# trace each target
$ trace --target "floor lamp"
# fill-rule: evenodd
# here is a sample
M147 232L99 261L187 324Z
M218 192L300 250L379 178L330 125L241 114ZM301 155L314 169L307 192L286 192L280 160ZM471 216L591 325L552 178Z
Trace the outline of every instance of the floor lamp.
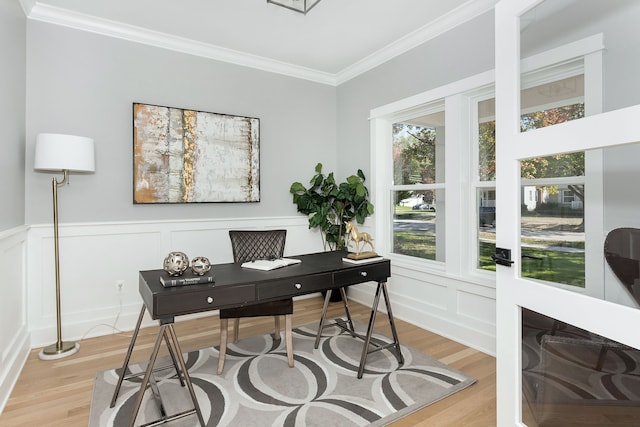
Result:
M95 172L94 143L93 139L69 135L44 133L38 135L36 140L34 169L39 170L63 172L63 180L59 182L55 176L52 180L53 208L54 247L55 271L56 301L57 342L42 349L38 356L44 360L59 359L76 353L79 348L79 344L75 342L62 342L60 300L61 302L60 283L59 252L57 188L69 182L69 172Z

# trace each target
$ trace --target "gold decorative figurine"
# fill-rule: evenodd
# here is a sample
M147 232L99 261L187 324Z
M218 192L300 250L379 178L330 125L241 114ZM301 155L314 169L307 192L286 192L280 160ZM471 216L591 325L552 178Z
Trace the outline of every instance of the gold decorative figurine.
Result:
M348 258L356 260L360 260L379 256L377 255L373 243L373 239L369 233L363 232L359 232L357 226L351 221L345 223L346 231L348 235L347 242L347 246L351 246L353 242L355 249L355 254L353 251L347 255ZM362 251L366 243L371 247L371 251L363 252Z

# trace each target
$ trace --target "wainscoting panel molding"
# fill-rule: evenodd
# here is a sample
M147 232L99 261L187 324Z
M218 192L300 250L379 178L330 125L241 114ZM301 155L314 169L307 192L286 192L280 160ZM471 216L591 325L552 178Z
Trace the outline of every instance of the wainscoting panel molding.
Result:
M414 266L404 264L400 261L395 262L392 258L392 269L388 286L394 317L398 318L488 354L495 355L496 344L495 337L496 332L495 315L495 289L484 285L423 271L417 271ZM373 299L375 287L372 283L355 287L349 290L349 298L368 305Z
M30 342L27 321L26 277L28 268L26 260L28 227L24 226L0 232L0 269L3 279L0 285L2 294L0 300L0 412L2 412L27 357L30 349Z
M185 252L189 257L206 256L214 263L232 262L232 255L228 235L228 229L253 229L286 228L288 232L285 256L323 251L322 241L317 231L309 231L306 216L289 217L139 222L60 224L60 254L63 339L80 341L85 338L133 330L141 305L138 289L138 271L161 268L166 253L176 250ZM31 349L54 343L56 338L53 232L51 224L41 224L0 232L0 266L6 279L2 282L3 296L0 300L0 320L3 326L0 330L0 413ZM392 274L388 288L396 317L489 354L495 354L495 291L493 287L422 270L413 264L392 258ZM376 289L372 282L349 288L349 298L369 305ZM144 321L145 326L155 324L148 316ZM120 281L125 282L121 291L116 284ZM371 225L365 224L362 229L369 232ZM387 309L381 301L381 311Z
M164 257L171 251L184 251L189 257L206 256L213 263L232 262L232 254L227 231L232 228L257 229L283 227L288 229L287 253L320 251L322 246L318 235L309 232L306 217L296 218L266 218L178 221L165 221L142 223L60 224L60 262L63 338L75 340L133 329L141 304L138 288L138 271L161 268ZM29 235L29 258L31 267L28 278L28 291L29 305L28 320L32 347L38 347L55 342L55 282L52 227L47 225L32 226ZM116 284L122 280L125 284L120 292ZM152 324L151 318L146 318L144 324Z

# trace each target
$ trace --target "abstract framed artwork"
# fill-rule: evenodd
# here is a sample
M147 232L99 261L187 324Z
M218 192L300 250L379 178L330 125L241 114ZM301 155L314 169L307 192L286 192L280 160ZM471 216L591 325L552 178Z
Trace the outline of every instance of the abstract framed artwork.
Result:
M258 118L229 115L138 103L133 103L133 196L134 204L177 203L247 202L260 202L259 180L260 122Z

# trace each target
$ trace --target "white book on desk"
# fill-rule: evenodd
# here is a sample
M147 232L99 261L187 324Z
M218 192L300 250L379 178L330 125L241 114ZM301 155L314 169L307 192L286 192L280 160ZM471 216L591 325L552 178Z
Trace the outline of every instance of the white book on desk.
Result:
M267 271L287 266L297 264L302 262L298 259L284 258L280 258L272 260L261 260L249 261L242 264L241 263L241 267L259 270Z

